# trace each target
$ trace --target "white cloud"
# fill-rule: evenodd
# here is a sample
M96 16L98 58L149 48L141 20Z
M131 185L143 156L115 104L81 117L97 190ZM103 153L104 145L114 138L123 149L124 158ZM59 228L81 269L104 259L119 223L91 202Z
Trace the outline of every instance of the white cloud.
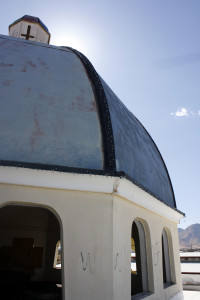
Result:
M186 108L181 108L181 110L179 110L174 114L178 117L188 116L188 112Z
M195 111L190 111L183 107L179 108L176 112L171 112L170 115L177 117L186 117L190 116L194 117L198 115L199 117L200 115L200 110L193 112Z
M174 115L178 117L184 117L189 115L189 113L187 109L183 107L182 108L178 110L175 112L169 113L172 115Z

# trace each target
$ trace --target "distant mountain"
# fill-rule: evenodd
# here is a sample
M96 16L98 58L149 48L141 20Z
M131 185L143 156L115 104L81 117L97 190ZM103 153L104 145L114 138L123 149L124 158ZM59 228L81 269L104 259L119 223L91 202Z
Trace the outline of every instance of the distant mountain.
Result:
M180 228L178 229L179 239L179 243L180 249L185 249L183 248L191 249L200 248L200 224L193 224L186 228L185 230Z

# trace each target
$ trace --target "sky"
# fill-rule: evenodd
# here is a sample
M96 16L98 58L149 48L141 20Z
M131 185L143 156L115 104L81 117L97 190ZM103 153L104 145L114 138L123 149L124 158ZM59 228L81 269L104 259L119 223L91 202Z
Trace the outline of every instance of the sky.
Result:
M38 17L48 28L51 34L50 44L60 46L69 46L78 50L87 56L99 74L128 108L140 121L148 131L159 149L166 164L173 186L178 209L187 215L181 221L179 227L185 228L193 223L200 223L200 199L199 195L200 181L200 63L200 0L194 0L120 0L103 0L99 1L83 0L66 1L62 0L36 0L32 1L18 0L13 1L1 0L0 25L0 34L8 35L8 26L16 20L26 14Z

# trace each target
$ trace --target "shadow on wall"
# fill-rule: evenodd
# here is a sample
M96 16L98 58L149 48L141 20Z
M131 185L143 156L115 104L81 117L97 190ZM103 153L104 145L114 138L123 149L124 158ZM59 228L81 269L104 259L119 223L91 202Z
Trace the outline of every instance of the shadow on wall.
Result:
M57 244L60 239L60 226L58 221L54 214L48 209L41 207L37 207L10 205L0 209L0 283L1 295L4 294L4 299L19 299L30 300L49 299L58 300L62 299L62 292L61 269L54 268L55 255L57 248Z

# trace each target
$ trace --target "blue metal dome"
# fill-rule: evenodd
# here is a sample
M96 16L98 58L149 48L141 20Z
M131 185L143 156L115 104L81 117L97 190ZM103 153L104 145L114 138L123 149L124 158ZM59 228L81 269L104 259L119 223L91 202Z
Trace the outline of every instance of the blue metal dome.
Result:
M68 172L99 174L110 176L120 176L125 177L171 207L176 208L173 190L166 166L155 144L149 134L138 120L123 104L97 73L87 58L76 50L66 47L58 47L36 43L10 37L0 36L0 164L4 165L40 169L47 169Z

